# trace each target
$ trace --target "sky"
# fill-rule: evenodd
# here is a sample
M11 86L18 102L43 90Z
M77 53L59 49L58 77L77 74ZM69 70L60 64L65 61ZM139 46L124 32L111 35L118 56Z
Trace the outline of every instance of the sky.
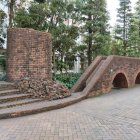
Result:
M106 0L107 2L107 8L109 12L110 16L110 22L111 26L115 25L116 19L117 9L119 5L119 0ZM135 3L139 0L131 0L132 6L133 9L135 7Z

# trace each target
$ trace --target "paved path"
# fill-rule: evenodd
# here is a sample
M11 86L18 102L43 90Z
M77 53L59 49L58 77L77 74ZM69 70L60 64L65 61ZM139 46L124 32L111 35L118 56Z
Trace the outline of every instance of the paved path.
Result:
M140 86L130 89L114 90L112 93L93 98L88 99L74 105L61 109L43 113L29 116L11 119L0 120L0 140L140 140Z

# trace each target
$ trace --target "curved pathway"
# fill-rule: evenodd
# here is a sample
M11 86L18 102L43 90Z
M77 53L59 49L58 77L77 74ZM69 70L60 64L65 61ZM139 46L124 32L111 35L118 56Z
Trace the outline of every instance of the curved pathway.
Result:
M39 114L16 118L10 119L0 120L0 140L139 140L140 138L140 86L136 86L135 88L129 89L114 90L109 94L103 95L98 97L90 98L81 102L65 108Z

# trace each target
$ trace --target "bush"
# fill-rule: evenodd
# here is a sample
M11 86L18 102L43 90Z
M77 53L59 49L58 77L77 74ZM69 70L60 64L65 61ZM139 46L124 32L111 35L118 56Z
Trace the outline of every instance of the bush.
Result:
M55 78L53 74L53 81L54 79L58 81L59 81L64 84L65 84L70 90L79 78L80 78L81 74L82 73L65 73L61 74L56 74Z
M0 56L0 64L3 68L5 72L6 69L6 60L5 56L1 55Z
M0 81L5 81L6 79L6 74L0 74Z

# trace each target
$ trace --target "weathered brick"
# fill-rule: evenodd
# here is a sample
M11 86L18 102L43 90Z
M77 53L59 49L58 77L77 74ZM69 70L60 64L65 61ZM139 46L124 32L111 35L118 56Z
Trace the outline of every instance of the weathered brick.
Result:
M84 94L90 96L96 96L104 93L108 93L112 88L114 86L120 88L125 88L132 87L136 84L140 84L140 59L138 58L131 57L117 56L112 56L114 55L106 57L98 56L86 70L77 82L73 87L71 91L72 92L76 92L83 91Z
M7 36L8 34L7 47L7 75L8 81L16 81L23 78L27 77L31 77L37 79L43 78L52 79L52 53L51 38L50 34L46 32L42 32L31 29L23 28L9 28L8 31Z

